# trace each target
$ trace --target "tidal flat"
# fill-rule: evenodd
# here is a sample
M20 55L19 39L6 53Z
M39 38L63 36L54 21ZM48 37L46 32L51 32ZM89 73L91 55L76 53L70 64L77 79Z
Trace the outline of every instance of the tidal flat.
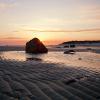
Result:
M53 50L55 51L51 51L47 54L39 55L33 55L27 54L26 55L24 51L4 51L0 52L0 100L99 100L100 98L100 60L100 54L92 52L76 52L76 53L72 55L68 54L63 54L63 51L57 51ZM29 59L27 61L27 58L31 58Z

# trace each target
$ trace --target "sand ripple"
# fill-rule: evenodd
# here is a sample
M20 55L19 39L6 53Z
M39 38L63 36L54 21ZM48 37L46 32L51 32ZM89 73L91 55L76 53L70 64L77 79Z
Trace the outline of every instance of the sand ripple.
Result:
M27 61L23 62L19 61L3 60L1 58L0 63L0 100L100 100L100 73L98 72L92 71L94 70L89 71L85 69L69 67L64 67L62 64L62 67L56 64L42 63L44 62Z

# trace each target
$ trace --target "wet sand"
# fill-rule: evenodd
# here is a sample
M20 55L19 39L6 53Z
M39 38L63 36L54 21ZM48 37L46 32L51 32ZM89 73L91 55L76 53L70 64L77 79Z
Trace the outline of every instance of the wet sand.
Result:
M59 65L51 63L45 63L37 61L23 61L25 62L20 61L8 60L4 59L0 59L0 100L100 100L100 73L92 70L88 70L84 68L84 69L67 66L65 68L63 65L59 67Z

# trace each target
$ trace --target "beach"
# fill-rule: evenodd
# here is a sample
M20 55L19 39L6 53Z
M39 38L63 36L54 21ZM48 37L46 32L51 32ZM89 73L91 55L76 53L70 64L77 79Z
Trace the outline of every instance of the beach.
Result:
M0 100L100 100L100 0L0 0Z
M15 56L14 58L13 53L15 54L16 52L7 52L13 55L13 60L12 57L8 59L9 56L5 53L4 57L1 56L0 61L0 100L99 100L100 98L100 71L99 54L91 53L89 53L88 54L87 56L82 56L86 54L87 54L87 53L76 53L76 57L75 55L68 55L64 54L60 51L58 52L55 50L57 52L51 52L47 55L42 56L39 55L31 56L35 58L30 60L20 59L21 57L17 56L19 57L19 61ZM87 61L91 63L85 63L87 60L88 56L92 57ZM69 59L70 62L69 63L68 60L62 60L65 59L64 56L67 59ZM24 54L26 53L19 52L17 51L17 54L21 53ZM86 57L86 60L84 60L84 57ZM51 58L53 60L47 60ZM70 60L71 58L73 63L70 63L72 61ZM76 60L74 64L74 61L75 59L78 59ZM80 63L82 63L83 64L79 66ZM81 59L79 59L77 58L81 57ZM63 57L59 57L59 56L63 56ZM53 51L53 49L51 50L52 51ZM40 59L35 59L38 58ZM59 59L58 61L56 60ZM89 67L92 66L91 68ZM95 61L94 59L95 57Z

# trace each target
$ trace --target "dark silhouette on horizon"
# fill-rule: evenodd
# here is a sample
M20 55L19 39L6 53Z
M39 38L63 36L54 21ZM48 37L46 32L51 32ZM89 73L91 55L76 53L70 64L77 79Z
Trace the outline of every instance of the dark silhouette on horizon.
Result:
M71 41L61 43L63 44L84 44L88 43L89 44L96 43L100 43L100 40L92 40L94 41L90 40L92 41L87 40L85 41Z
M44 44L37 38L33 38L33 39L26 43L26 45L25 49L26 53L34 53L34 54L47 53L48 51L48 50Z

